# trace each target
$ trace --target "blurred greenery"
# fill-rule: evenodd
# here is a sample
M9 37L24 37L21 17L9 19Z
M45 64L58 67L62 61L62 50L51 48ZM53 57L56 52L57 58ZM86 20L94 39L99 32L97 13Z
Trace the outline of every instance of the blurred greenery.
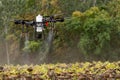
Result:
M1 32L0 38L4 40L7 40L9 44L18 44L18 46L16 46L9 45L10 49L8 50L10 51L17 48L13 47L18 47L18 49L21 44L22 45L21 49L23 50L27 50L31 53L37 53L37 50L40 49L41 45L40 44L44 42L39 40L37 41L33 40L33 30L30 26L29 31L29 40L27 48L23 45L25 41L25 39L21 40L21 29L22 31L20 24L17 28L17 26L13 24L12 20L17 19L35 19L35 16L39 14L46 15L62 14L66 18L65 19L64 23L57 23L56 26L56 31L54 40L53 44L54 49L53 53L57 52L61 47L65 48L63 51L70 48L75 47L77 48L78 52L77 54L83 54L86 56L94 55L94 56L103 58L107 58L109 54L111 56L109 58L114 59L119 59L120 53L120 25L120 0L115 0L117 1L111 0L61 0L0 0L0 34ZM20 51L19 55L22 52ZM0 43L3 44L4 46L4 43Z

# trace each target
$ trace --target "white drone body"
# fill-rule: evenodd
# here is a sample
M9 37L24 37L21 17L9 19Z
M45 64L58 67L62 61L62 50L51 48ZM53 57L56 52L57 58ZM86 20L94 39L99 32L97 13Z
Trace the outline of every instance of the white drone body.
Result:
M36 26L36 32L42 32L43 30L43 23L42 25L43 20L43 16L40 15L40 13L37 17L36 15L36 21L37 25L36 23L37 28Z

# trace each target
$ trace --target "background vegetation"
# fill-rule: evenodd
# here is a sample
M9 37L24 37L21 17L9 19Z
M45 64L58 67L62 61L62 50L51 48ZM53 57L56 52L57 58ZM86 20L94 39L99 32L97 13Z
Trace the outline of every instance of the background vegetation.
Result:
M12 20L17 19L35 19L35 16L39 14L46 15L62 14L65 18L65 22L63 23L57 23L56 26L57 34L56 32L55 38L53 43L54 45L52 54L47 54L46 62L69 62L91 60L109 60L111 61L120 59L120 41L119 43L120 37L120 0L0 0L0 34L1 32L0 39L0 56L1 56L0 60L4 61L1 63L6 63L6 56L10 55L9 56L11 64L13 62L17 62L17 63L21 62L22 58L27 54L29 54L29 61L33 61L38 61L37 56L41 56L38 50L42 51L42 41L33 41L33 36L32 32L33 32L32 28L29 29L29 45L27 48L30 49L26 52L23 51L27 49L24 44L25 40L21 40L21 27L13 24ZM31 60L35 58L36 58L36 60ZM73 60L70 59L72 58Z

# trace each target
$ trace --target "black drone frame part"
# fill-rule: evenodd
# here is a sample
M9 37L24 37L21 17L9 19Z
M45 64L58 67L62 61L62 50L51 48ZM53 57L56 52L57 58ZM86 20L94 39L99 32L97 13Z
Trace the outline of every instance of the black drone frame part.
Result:
M30 25L31 26L35 25L35 21L31 20L14 20L15 25L16 24L20 24L28 26Z
M64 18L54 18L54 16L45 16L44 15L43 22L54 22L52 23L59 22L64 22Z
M33 20L14 20L15 25L16 24L20 24L28 26L32 26L36 25L37 22ZM51 23L60 22L64 22L64 18L56 18L56 19L49 17L49 18L48 20L46 16L44 19L43 17L43 23L42 21L43 24L47 22L53 22Z

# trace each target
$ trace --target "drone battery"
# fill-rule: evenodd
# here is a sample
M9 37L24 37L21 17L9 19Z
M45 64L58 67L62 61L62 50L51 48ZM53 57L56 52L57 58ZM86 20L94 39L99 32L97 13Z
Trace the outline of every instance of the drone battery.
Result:
M36 32L42 32L43 31L42 27L37 27Z

